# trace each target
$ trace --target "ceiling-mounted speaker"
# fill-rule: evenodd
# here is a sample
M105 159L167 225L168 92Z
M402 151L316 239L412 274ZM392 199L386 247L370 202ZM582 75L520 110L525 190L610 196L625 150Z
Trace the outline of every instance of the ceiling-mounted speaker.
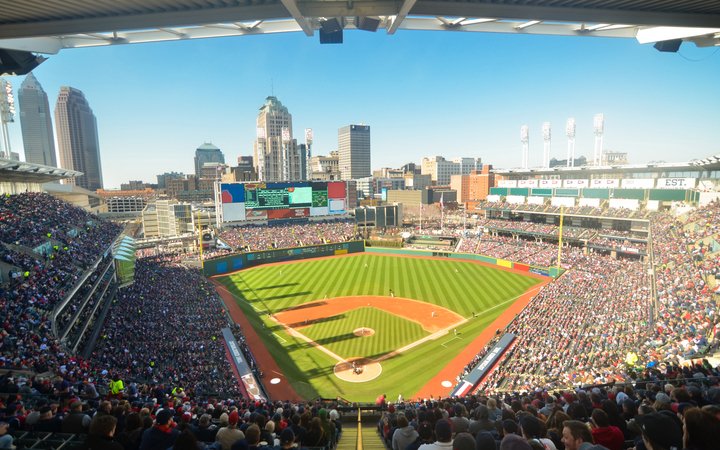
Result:
M343 30L342 26L337 18L332 18L324 21L320 23L321 27L319 31L320 41L321 44L343 44Z
M376 32L380 24L380 19L376 18L368 17L357 17L355 22L358 29L372 32Z
M676 39L672 40L660 41L654 44L654 48L662 52L670 52L674 53L678 51L682 43L682 39Z
M27 51L0 49L0 75L6 74L9 75L25 75L29 73L41 63L47 59Z

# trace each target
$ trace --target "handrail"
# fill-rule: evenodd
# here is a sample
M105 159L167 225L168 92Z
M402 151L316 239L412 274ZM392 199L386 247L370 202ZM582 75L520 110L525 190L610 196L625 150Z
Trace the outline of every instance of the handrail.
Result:
M66 338L75 323L89 301L101 283L108 271L113 266L113 260L110 259L102 274L98 278L97 282L93 285L91 289L82 301L80 306L70 319L66 328L58 333L56 335L60 341ZM57 316L53 320L54 325L56 326Z
M358 408L357 431L357 441L356 450L363 450L362 431L361 409L362 408Z

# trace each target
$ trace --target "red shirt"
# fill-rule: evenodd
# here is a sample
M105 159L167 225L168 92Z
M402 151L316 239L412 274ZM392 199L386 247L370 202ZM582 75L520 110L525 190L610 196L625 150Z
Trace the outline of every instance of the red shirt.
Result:
M612 426L607 426L609 427L595 428L591 430L593 438L596 444L602 445L606 447L610 450L624 450L624 436L622 432L618 427Z

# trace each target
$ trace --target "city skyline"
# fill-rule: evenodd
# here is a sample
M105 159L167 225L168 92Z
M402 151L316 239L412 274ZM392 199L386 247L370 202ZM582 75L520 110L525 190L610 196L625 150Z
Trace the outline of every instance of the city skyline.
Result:
M47 95L35 77L30 73L23 81L18 91L19 115L21 126L24 148L25 161L50 166L57 166L57 161L54 132L52 125L52 116Z
M392 37L381 34L348 32L343 46L322 46L298 33L289 34L67 50L52 56L33 72L51 96L63 85L72 85L86 92L101 128L100 143L106 186L115 187L132 178L153 182L155 175L170 171L193 172L193 152L202 142L211 142L224 150L228 161L253 154L258 107L268 95L276 95L293 113L293 136L308 128L314 129L313 155L326 155L337 148L337 129L349 123L364 123L373 127L372 168L398 167L409 162L419 163L424 156L477 157L497 167L520 167L521 159L520 126L528 124L530 137L530 166L539 166L542 158L542 122L551 122L555 131L550 158L565 159L567 144L561 127L570 116L577 120L576 157L593 157L592 119L597 112L605 115L604 149L628 153L631 164L652 160L681 161L720 153L713 130L720 121L720 113L714 106L720 98L720 88L714 80L720 66L720 57L714 49L699 49L685 43L678 54L665 54L631 40L615 39L403 31ZM13 150L24 153L18 120L10 128ZM212 62L216 70L199 72L191 69ZM273 54L284 54L283 67L277 67ZM17 87L25 77L8 77Z
M65 180L69 184L73 184L92 191L103 188L103 174L101 160L97 122L92 110L82 91L71 86L62 86L57 100L55 110L55 122L58 146L59 166L63 168L82 172L83 175Z

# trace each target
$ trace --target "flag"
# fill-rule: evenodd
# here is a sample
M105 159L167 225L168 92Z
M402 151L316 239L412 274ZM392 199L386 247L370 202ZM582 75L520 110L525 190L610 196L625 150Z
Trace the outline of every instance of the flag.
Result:
M442 194L441 192L440 205L441 209L445 208L444 207L444 203L443 199L444 195L444 191Z

